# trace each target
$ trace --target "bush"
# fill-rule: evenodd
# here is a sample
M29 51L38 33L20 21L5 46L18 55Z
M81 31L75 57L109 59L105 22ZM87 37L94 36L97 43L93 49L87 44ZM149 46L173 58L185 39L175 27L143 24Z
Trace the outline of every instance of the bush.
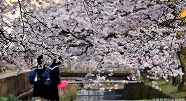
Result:
M5 97L0 97L0 101L7 101L9 100Z
M0 97L0 101L23 101L18 99L17 98L17 97L12 94L10 94L6 97ZM33 99L29 101L35 101L37 99L33 98L31 98Z

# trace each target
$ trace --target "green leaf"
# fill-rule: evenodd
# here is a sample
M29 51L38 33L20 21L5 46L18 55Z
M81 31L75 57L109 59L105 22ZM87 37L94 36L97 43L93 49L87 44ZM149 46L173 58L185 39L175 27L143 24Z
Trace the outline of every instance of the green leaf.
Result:
M0 101L7 101L9 100L5 97L0 97Z

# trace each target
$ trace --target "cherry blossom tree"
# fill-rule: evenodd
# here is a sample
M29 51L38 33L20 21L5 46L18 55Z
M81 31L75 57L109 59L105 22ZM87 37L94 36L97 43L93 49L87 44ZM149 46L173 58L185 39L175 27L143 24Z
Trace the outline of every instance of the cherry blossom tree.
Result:
M32 57L37 57L40 53L50 57L58 56L62 56L64 60L68 60L70 57L74 59L74 69L93 62L98 71L108 70L112 72L114 68L122 67L138 69L148 69L148 78L155 80L159 79L161 77L168 81L168 76L172 76L183 75L183 73L177 69L178 65L176 56L177 52L181 52L182 48L186 46L185 36L184 19L179 18L179 13L185 5L185 0L108 0L60 0L57 2L52 2L49 0L37 1L38 7L30 1L32 0L19 0L9 5L0 0L2 14L1 12L0 45L0 50L1 48L0 56L5 56L16 63L18 66L22 66L21 56L28 55ZM94 83L99 84L99 80L105 80L105 77L98 76ZM18 9L20 15L12 20L12 17ZM7 16L9 12L12 16L11 17ZM185 68L183 72L185 73Z

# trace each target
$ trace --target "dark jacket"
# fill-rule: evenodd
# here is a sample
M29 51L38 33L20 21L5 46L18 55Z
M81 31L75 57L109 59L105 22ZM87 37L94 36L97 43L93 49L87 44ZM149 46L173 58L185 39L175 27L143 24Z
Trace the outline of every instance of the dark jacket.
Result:
M52 100L59 100L58 90L57 86L60 82L59 71L59 67L58 66L54 66L54 65L49 68L53 69L51 71L50 78L52 82L50 85L46 86L47 88L46 89L47 91L46 92L45 99Z
M37 81L34 85L33 93L33 97L44 97L45 93L44 84L41 79L41 76L43 72L44 72L46 68L41 66L42 65L38 65L34 68L36 68L38 72L38 83Z

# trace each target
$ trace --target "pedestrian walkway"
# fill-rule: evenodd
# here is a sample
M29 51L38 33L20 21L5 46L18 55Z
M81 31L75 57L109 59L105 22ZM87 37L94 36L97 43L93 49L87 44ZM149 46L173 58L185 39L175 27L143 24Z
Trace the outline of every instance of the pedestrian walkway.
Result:
M16 76L22 73L29 72L30 71L29 67L28 69L22 69L21 71L17 70L12 70L14 69L10 70L7 70L4 72L0 74L0 79L6 78L7 77Z

